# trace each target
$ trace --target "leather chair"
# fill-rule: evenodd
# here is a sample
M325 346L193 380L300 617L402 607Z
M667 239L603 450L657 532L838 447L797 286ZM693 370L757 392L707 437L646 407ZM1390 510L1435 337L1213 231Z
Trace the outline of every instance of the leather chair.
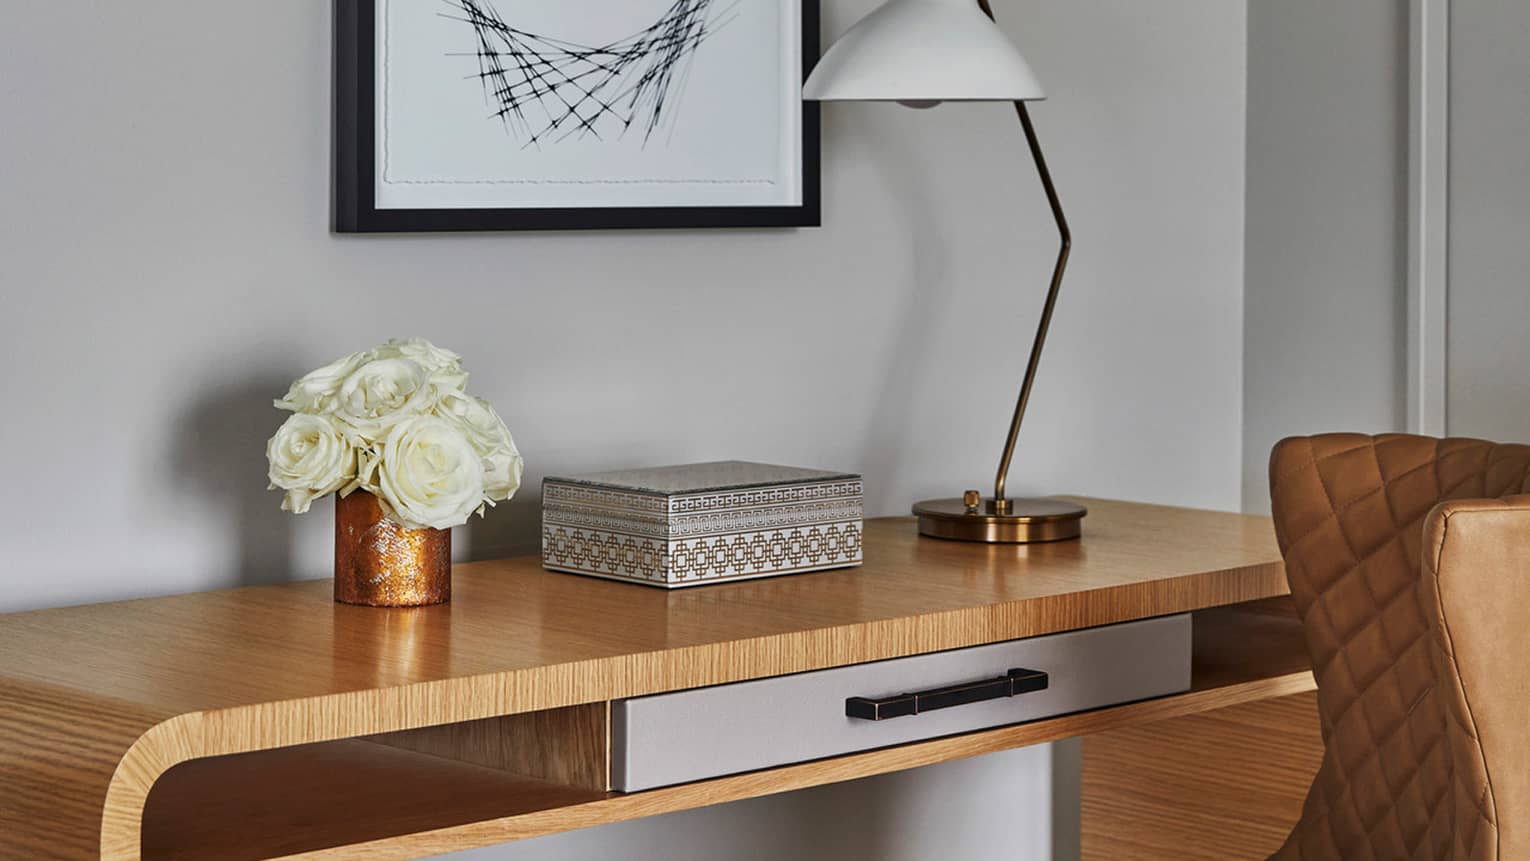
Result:
M1271 491L1276 531L1316 676L1325 753L1297 825L1275 859L1349 861L1404 859L1530 859L1530 497L1513 498L1530 490L1530 446L1400 435L1338 434L1283 440L1271 455Z

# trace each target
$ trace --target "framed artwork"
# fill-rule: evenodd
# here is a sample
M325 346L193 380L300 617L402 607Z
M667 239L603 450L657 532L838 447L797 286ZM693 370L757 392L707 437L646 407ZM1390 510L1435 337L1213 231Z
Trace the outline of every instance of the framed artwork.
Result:
M595 228L786 227L820 224L818 106L801 101L801 85L818 52L818 0L335 0L334 230L343 233Z

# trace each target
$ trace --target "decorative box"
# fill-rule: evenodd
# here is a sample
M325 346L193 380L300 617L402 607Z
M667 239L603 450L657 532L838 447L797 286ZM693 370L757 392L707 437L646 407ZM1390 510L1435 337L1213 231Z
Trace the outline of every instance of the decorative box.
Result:
M548 569L673 588L858 565L862 562L863 485L859 475L735 461L718 462L545 478L543 484L543 562Z

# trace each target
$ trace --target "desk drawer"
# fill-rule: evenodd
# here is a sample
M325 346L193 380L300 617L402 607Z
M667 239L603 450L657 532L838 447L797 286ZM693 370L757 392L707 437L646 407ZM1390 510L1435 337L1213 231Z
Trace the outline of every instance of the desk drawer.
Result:
M612 710L612 788L629 792L961 733L1185 691L1190 683L1191 617L1183 614L925 655L617 701ZM919 702L902 694L919 692Z

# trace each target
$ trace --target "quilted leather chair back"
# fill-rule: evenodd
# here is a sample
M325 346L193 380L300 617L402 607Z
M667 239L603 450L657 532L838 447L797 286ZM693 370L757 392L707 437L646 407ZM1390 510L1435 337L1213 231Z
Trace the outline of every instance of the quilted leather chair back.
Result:
M1276 858L1309 861L1390 861L1394 859L1495 860L1515 857L1502 845L1489 770L1448 637L1441 636L1440 580L1424 575L1425 520L1444 501L1501 497L1530 490L1530 446L1400 435L1371 436L1335 434L1282 441L1271 459L1271 492L1276 531L1316 676L1325 755L1304 806L1302 818ZM1430 521L1431 540L1441 543L1448 506ZM1528 715L1501 730L1523 736ZM1530 638L1521 591L1520 638Z

